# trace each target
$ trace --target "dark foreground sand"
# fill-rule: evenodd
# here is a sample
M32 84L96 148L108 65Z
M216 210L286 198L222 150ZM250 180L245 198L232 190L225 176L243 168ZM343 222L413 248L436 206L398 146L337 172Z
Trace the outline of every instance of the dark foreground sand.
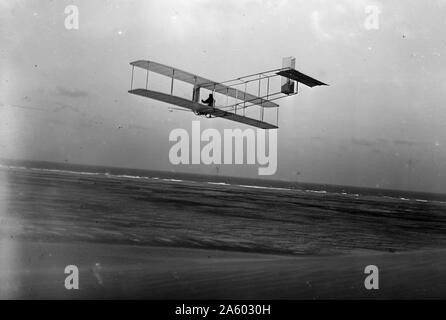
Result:
M114 298L123 299L138 298L161 299L365 299L446 298L446 250L420 252L376 254L372 253L360 253L342 256L308 257L295 257L195 249L88 243L41 243L10 240L1 240L0 245L0 298L72 299L87 298ZM380 272L380 290L369 291L364 288L364 267L370 264L378 265ZM64 267L71 264L78 265L80 272L80 290L66 290L64 286Z

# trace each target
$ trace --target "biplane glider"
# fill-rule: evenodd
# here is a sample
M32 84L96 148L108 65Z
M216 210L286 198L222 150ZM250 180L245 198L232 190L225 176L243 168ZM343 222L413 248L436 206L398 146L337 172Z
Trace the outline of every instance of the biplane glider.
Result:
M182 70L152 61L142 60L131 62L132 72L130 93L157 100L193 111L196 115L200 115L209 118L219 117L264 129L278 129L279 107L274 101L298 93L298 82L310 87L326 85L326 84L296 70L294 57L285 57L282 62L282 68L256 73L222 82L216 82ZM148 89L150 71L170 78L170 94ZM191 98L186 98L174 95L174 80L179 80L193 86ZM145 87L134 88L134 77L135 67L146 70ZM276 108L276 119L275 124L264 121L265 108ZM252 118L247 115L248 108L253 109L253 107L260 108L259 119ZM200 100L200 93L205 90L209 91L208 101ZM279 77L281 81L276 92L274 92L273 81ZM252 83L257 87L253 89L258 94L252 94ZM209 99L215 99L211 103L205 104L199 102L209 102ZM227 101L225 105L218 104L223 100Z

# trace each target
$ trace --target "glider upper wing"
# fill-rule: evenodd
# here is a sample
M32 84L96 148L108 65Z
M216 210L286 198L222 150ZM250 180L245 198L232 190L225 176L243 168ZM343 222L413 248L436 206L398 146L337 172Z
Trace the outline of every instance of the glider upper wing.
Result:
M194 74L152 61L143 60L139 60L130 63L131 65L167 76L181 81L225 95L244 101L264 107L278 107L278 104L246 92L242 90L238 90L232 87L198 76Z

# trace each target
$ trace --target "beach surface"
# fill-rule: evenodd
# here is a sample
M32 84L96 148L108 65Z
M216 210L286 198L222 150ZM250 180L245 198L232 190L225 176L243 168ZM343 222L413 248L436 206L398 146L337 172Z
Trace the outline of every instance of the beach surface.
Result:
M120 299L144 298L156 299L446 299L446 205L440 196L377 194L359 190L292 189L280 186L260 186L218 181L197 181L158 176L136 176L14 167L2 167L0 174L0 298L47 299L115 298ZM367 265L375 265L379 271L379 290L366 290L364 283L367 276L364 272ZM79 271L79 290L66 290L65 285L65 267L75 265Z
M144 247L128 245L77 243L44 243L7 241L0 244L3 253L8 245L21 254L9 261L11 267L0 269L1 298L15 299L202 299L446 299L446 250L419 252L372 254L361 253L343 256L313 257L296 257L184 248ZM367 290L364 285L365 278L364 269L367 265L376 265L379 270L379 290ZM69 290L65 289L65 266L76 264L79 270L79 290Z

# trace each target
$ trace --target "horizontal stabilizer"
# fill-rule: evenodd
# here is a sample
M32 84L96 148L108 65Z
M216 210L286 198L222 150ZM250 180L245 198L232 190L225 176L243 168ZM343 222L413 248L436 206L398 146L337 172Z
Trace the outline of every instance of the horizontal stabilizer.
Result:
M328 85L318 80L304 74L294 69L287 69L277 72L278 75L291 79L304 84L310 87L318 86L323 85Z

